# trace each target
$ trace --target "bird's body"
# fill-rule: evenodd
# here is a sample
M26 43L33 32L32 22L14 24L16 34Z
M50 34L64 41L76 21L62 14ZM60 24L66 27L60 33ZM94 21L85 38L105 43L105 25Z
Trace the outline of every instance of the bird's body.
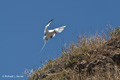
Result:
M50 37L51 38L55 36L55 34L53 30L48 30L45 34L44 38L43 39L47 41L47 39L48 41Z
M54 19L52 19L52 21L51 19L45 27L44 34L43 40L44 38L44 44L42 50L41 48L41 52L45 46L47 40L48 42L49 38L52 38L56 36L54 35L61 32L67 27L65 26L61 26L63 27L56 28L52 30L49 30L47 29L50 24Z
M67 26L61 26L63 27L56 28L52 30L49 30L47 29L50 24L53 20L53 19L49 21L45 28L44 33L45 36L42 38L47 41L47 39L48 41L50 37L51 38L55 36L55 34L62 32L66 27Z

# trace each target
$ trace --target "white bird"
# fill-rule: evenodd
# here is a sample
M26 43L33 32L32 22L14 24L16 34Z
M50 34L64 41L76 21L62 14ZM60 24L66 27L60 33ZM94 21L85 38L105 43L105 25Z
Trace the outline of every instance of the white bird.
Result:
M45 27L44 34L44 38L43 36L44 42L45 40L42 50L41 48L41 52L45 46L47 39L48 41L50 37L51 38L55 37L55 34L60 33L67 27L65 26L61 26L61 27L50 30L47 29L50 24L54 19L53 19L49 21Z

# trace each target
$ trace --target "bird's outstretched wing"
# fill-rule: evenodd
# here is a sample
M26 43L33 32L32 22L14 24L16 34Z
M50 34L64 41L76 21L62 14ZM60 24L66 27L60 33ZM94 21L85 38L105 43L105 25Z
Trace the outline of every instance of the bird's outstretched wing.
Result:
M53 29L56 31L54 32L60 33L67 27L65 26L63 26L61 27Z
M44 34L46 33L47 29L47 28L54 19L53 19L49 21L45 27Z
M50 24L54 19L50 20L47 24L46 26L47 28Z

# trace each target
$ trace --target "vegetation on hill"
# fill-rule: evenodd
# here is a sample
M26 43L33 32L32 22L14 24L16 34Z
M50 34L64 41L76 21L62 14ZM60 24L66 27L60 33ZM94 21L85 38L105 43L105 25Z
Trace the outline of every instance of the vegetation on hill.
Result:
M77 43L72 42L72 44L68 47L70 48L63 47L62 55L58 58L54 60L49 60L45 66L44 67L33 72L32 76L27 79L30 80L120 80L120 27L117 27L116 29L109 32L109 40L104 39L106 38L105 35L99 35L97 32L96 35L93 37L85 37L85 35L80 36Z

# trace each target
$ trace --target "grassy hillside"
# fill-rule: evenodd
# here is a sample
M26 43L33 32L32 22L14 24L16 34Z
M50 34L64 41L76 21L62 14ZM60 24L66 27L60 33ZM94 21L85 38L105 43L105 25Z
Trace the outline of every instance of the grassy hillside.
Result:
M106 41L106 40L104 35L99 35L97 32L95 36L91 37L85 37L84 35L80 36L77 43L75 43L73 42L68 48L64 47L63 46L62 56L54 60L49 60L46 65L42 68L33 72L32 76L27 79L30 80L120 80L120 27L116 28L116 29L109 32L108 31L109 36L109 40Z

